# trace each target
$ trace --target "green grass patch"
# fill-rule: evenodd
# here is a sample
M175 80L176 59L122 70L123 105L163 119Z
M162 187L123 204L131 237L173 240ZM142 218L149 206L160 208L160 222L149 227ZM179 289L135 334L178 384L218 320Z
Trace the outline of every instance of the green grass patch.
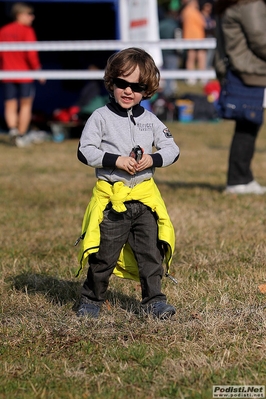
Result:
M94 170L81 164L76 157L78 140L72 139L59 144L50 142L23 149L0 144L0 193L1 242L0 255L1 328L0 333L0 398L31 399L163 399L168 398L207 399L212 397L212 384L247 385L263 385L265 381L265 344L266 310L265 295L259 292L258 285L266 281L265 208L265 196L230 196L224 194L229 149L233 130L233 122L181 124L174 121L168 125L182 153L176 165L156 170L155 179L164 198L176 232L176 248L170 273L179 281L177 286L167 278L163 278L163 289L168 299L177 309L177 314L170 320L164 322L143 317L139 312L140 288L139 283L111 278L106 302L98 320L77 319L74 311L80 288L86 276L86 269L76 278L78 248L73 245L80 234L83 215L90 198L95 181ZM266 185L266 126L261 130L253 163L254 176L262 185Z

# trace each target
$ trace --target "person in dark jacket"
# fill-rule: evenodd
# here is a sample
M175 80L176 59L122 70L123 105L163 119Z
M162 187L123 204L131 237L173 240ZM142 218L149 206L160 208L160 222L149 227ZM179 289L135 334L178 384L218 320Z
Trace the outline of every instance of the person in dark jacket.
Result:
M246 85L266 87L266 37L265 32L266 10L266 5L265 0L217 0L214 4L214 10L217 17L217 45L215 55L215 68L218 79L221 81L225 75L227 67L239 76ZM235 124L235 130L230 149L227 179L226 193L239 194L262 194L266 193L266 187L261 186L254 178L251 168L251 164L255 150L255 145L259 130L261 126L245 120L238 120ZM264 107L266 102L264 93Z

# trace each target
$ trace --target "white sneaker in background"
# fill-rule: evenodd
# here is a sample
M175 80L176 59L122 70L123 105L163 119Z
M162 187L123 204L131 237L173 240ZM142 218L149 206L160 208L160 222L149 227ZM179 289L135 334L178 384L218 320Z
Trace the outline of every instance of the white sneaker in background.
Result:
M10 136L8 137L14 138L12 137L16 137L20 134L19 133L17 128L11 128L13 129L9 129L8 135Z
M190 79L186 80L186 84L189 86L195 86L197 83L197 79L192 78L188 78Z
M31 137L26 134L22 136L17 136L15 140L15 142L16 146L21 148L23 147L27 147L31 145L32 143Z
M225 193L234 194L259 194L257 195L265 194L266 192L266 188L265 186L261 186L259 183L254 180L253 181L247 184L244 184L227 186L225 190Z
M44 131L31 131L27 133L27 136L29 136L32 143L36 144L46 142L44 141L49 141L50 137L48 133Z

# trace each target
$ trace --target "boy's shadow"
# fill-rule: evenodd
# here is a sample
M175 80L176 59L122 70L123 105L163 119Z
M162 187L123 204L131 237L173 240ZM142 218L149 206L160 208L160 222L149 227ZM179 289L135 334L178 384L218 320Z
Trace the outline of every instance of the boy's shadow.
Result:
M131 312L135 314L139 314L140 312L140 300L136 299L135 297L126 295L119 291L109 288L107 292L106 297L107 301L114 307L116 306L128 312Z
M217 185L208 183L200 182L185 182L181 181L173 182L166 182L162 180L155 179L158 186L161 185L167 185L170 189L175 190L180 188L191 189L199 188L202 189L215 192L215 191L218 192L222 193L224 191L225 187L222 185Z
M0 133L0 144L4 144L3 145L15 147L15 140L14 138L10 138L10 136L8 134L4 133Z
M79 281L75 282L71 281L63 280L50 276L40 274L22 273L22 274L12 277L9 280L16 290L27 293L29 295L33 295L39 293L46 297L52 304L63 305L69 303L73 304L72 310L77 310L80 298L81 284ZM116 306L118 303L121 308L125 310L132 309L139 309L139 301L132 297L130 297L112 289L108 289L106 298L112 306Z
M22 274L12 277L9 279L16 290L32 295L39 293L43 294L47 298L53 303L61 305L71 302L75 301L79 292L80 287L80 283L71 281L63 280L49 276L40 274L22 273Z

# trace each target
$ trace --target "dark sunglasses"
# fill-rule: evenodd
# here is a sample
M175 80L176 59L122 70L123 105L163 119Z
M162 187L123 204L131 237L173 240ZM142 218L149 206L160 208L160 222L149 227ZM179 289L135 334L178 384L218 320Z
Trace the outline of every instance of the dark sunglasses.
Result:
M119 78L115 78L114 77L113 82L117 87L117 88L121 89L125 89L128 87L129 87L133 90L132 91L140 93L141 92L146 90L147 89L147 85L145 84L135 83L131 83L123 79Z

